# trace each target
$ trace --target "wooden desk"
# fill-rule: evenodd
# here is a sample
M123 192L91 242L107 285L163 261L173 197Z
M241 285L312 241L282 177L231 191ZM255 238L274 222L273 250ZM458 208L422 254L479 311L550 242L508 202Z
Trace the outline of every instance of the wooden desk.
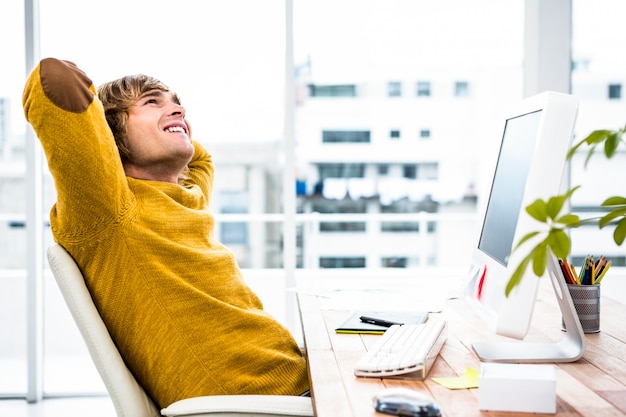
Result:
M404 386L428 393L440 403L445 416L528 416L528 413L494 412L480 411L478 405L479 389L450 390L432 381L431 377L452 377L464 374L468 366L480 371L480 362L471 349L472 340L507 340L488 332L473 310L463 299L453 299L445 301L444 313L449 323L448 338L425 381L361 378L354 377L353 366L378 336L370 335L336 334L333 329L346 318L350 311L324 307L326 299L308 288L297 292L309 367L315 413L317 417L384 416L374 411L371 400L374 394L385 387ZM625 416L626 410L626 305L604 297L601 301L601 333L586 335L587 347L583 358L573 363L556 364L557 416ZM543 280L530 331L526 340L533 341L561 340L562 334L560 328L560 315L549 280Z

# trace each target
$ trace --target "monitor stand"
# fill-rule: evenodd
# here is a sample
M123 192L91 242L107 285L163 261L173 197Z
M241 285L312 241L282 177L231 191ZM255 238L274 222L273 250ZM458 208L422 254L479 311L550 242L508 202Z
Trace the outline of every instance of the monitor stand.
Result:
M472 345L474 351L481 360L487 362L539 363L560 362L572 362L577 360L583 355L586 344L586 339L564 278L558 262L554 256L549 256L548 271L566 329L564 338L558 342L539 343L529 342L477 342Z

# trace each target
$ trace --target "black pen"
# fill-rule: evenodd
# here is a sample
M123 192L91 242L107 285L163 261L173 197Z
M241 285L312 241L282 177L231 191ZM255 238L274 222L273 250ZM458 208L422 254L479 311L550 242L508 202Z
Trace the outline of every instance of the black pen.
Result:
M394 322L382 319L365 316L360 316L360 319L362 322L386 327L390 327L394 325L402 325L405 323L395 322Z

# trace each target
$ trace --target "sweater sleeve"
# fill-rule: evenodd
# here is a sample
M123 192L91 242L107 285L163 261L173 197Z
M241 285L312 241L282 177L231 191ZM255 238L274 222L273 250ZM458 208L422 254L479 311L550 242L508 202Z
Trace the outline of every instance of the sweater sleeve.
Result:
M214 178L214 167L211 155L198 141L191 140L195 150L192 159L188 164L189 170L188 176L191 183L200 187L206 199L208 207L210 202Z
M57 201L51 212L51 224L55 235L78 240L86 234L93 235L121 217L134 202L128 186L115 141L106 121L102 106L95 93L95 88L88 76L72 63L49 58L41 61L28 76L23 96L23 105L26 118L32 126L43 147L49 167L55 182Z

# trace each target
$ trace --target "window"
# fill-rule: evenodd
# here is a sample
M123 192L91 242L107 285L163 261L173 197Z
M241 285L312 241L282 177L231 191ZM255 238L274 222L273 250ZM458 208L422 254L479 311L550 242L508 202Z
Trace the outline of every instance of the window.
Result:
M383 257L381 260L381 266L385 268L406 268L408 263L408 259L405 257Z
M389 134L389 137L392 139L399 139L401 136L400 130L391 130Z
M416 84L416 95L419 97L427 97L431 96L431 83L428 81L418 81Z
M415 222L383 222L381 226L381 232L393 233L420 232L419 223ZM432 234L436 232L437 228L436 222L427 222L427 233Z
M354 200L347 198L339 201L333 200L319 200L312 204L312 210L315 212L328 214L329 213L352 213L361 214L367 212L367 206L365 200ZM321 222L319 230L321 232L366 232L366 226L365 222L356 221L354 222L336 222Z
M356 97L356 85L317 85L311 84L308 85L310 97Z
M320 222L319 232L337 232L341 233L352 232L357 232L361 233L366 232L366 224L363 222Z
M85 68L98 68L98 72L89 74L98 82L105 81L115 74L134 72L133 67L162 79L181 94L184 103L190 111L199 112L189 116L196 132L206 132L211 151L219 145L215 141L223 141L224 146L215 152L217 164L232 164L249 163L251 154L260 153L249 149L281 149L283 135L284 76L284 6L277 2L274 6L261 2L247 1L246 5L252 12L242 16L237 8L240 2L210 2L202 9L207 13L197 13L197 7L182 4L183 12L191 19L188 25L181 26L181 35L190 40L182 50L192 61L182 79L177 69L171 70L163 62L161 56L147 45L147 53L138 55L131 50L113 49L105 47L135 35L134 29L141 31L146 29L141 22L134 25L121 25L118 32L93 32L89 40L89 48L103 52L90 58L89 54L80 54L81 47L63 42L67 35L65 29L71 27L84 32L90 16L97 10L101 20L111 20L122 0L111 0L108 7L101 7L101 2L85 2L85 7L69 15L55 12L68 9L69 0L57 0L53 6L50 2L41 2L42 56L81 56L80 65ZM485 54L465 55L470 69L478 63L485 64L485 57L496 56L505 73L497 66L492 69L496 77L485 81L489 89L498 90L501 86L516 91L520 89L522 32L523 1L515 0L500 8L501 1L494 0L492 4L498 6L493 26L478 25L463 15L464 7L450 8L437 2L408 2L421 8L408 10L399 4L397 8L389 9L391 28L379 28L382 35L394 33L400 23L405 29L420 28L417 38L410 30L403 30L401 42L395 36L379 36L368 28L364 33L354 17L354 7L342 7L339 2L328 6L319 2L294 2L294 25L297 29L294 38L296 69L303 61L309 63L309 69L298 74L302 89L309 93L311 106L303 105L296 109L296 140L307 145L311 136L318 146L322 129L369 129L370 125L352 124L328 124L314 127L312 133L304 130L312 119L304 111L320 109L319 105L354 105L358 100L351 99L369 90L354 83L365 61L361 58L384 52L406 64L417 61L417 68L405 68L418 76L399 88L407 89L407 96L428 97L432 95L432 82L419 80L429 79L430 72L419 72L450 68L449 56L457 51L421 50L419 60L413 59L415 55L407 52L410 46L423 44L424 33L449 32L458 38L458 34L470 34L464 39L459 38L458 47L479 45L486 48ZM8 23L15 21L19 27L14 30L7 25L0 25L3 38L17 40L0 45L3 57L17 65L7 66L0 82L0 97L10 97L11 115L13 120L11 142L20 144L23 120L20 102L23 74L24 51L19 42L24 33L22 4L18 1L0 3L0 17L5 16ZM0 394L15 396L26 391L25 370L27 364L24 333L27 326L24 314L20 313L10 321L0 321L0 334L7 336L0 340L0 365L9 363L17 373L3 372L0 376ZM23 261L16 265L16 257L0 251L0 259L2 272L0 298L12 302L4 305L9 312L25 312ZM281 206L281 198L270 197L260 205L252 201L255 195L271 196L281 194L282 175L291 175L276 161L282 161L285 153L280 150L276 154L264 159L262 164L271 161L267 169L277 171L278 175L265 183L266 188L253 188L250 194L250 211L256 214L258 210L277 217L292 208ZM55 351L46 353L47 358L59 363L60 372L45 372L47 393L58 394L61 379L73 379L85 387L84 368L78 378L68 371L77 360L70 348L81 343L79 337L65 340L56 340ZM309 267L328 267L332 268L378 266L384 254L374 257L356 256L352 253L332 253L331 257L317 255L300 264ZM2 200L4 224L0 223L0 241L9 242L8 248L17 250L23 246L23 229L10 227L7 219L13 219L12 213L22 214L24 210L23 191L19 191L16 201L6 198ZM343 178L352 176L365 177L365 166L358 164L339 164L325 163L314 175ZM125 4L127 11L121 19L133 19L141 13L149 23L158 15L159 7L145 7L162 2L136 1ZM379 161L372 161L372 175L377 171L391 181L402 176L402 166L397 163L390 165L385 161L396 160L382 155ZM199 65L195 55L189 52L197 39L223 39L219 42L207 42L202 46L212 57L211 77L206 77L206 66ZM389 266L404 264L415 265L418 261L422 265L432 264L437 257L422 253L418 256L399 254L382 262ZM293 256L294 250L300 258L307 244L300 239L298 248L288 252L291 243L286 240L274 239L273 244L282 249L277 256ZM45 321L46 332L62 338L59 331L73 326L70 319L65 322L51 319ZM216 187L225 187L231 191L232 176L224 175L223 166L216 166ZM327 142L370 142L370 131L356 134L357 140L346 140L342 132ZM344 155L333 155L328 160L316 159L314 163L358 160L354 151ZM383 84L375 80L387 106L391 100L385 98L385 82L397 76L397 70L383 75ZM512 46L501 54L489 50L492 38ZM199 89L182 85L203 80L211 94L196 94ZM419 178L437 176L436 165L433 173L420 164L416 174ZM45 303L53 305L52 310L63 310L62 299L57 303L49 298L52 291L45 291ZM155 35L157 50L172 49L166 36L162 39ZM323 109L321 116L339 118L343 116L335 107ZM454 14L455 19L428 19L428 10L443 16ZM329 24L320 32L319 22L336 17L342 24ZM311 167L305 151L304 156L298 155L297 167ZM248 224L248 238L254 238L257 219ZM98 66L99 62L116 62L114 71ZM443 143L448 143L445 128L436 138ZM607 17L621 15L612 10L604 12ZM17 150L17 159L23 160L23 147ZM50 206L46 201L43 205L45 219ZM56 359L68 353L69 360L62 362ZM599 36L601 31L593 31L584 37ZM482 85L472 85L474 96ZM613 125L622 126L621 114ZM228 236L242 235L242 230L236 230ZM297 223L297 228L306 229L307 223ZM409 134L414 136L419 127L412 127ZM251 30L258 35L252 37L244 36ZM13 236L20 234L20 242L14 243ZM4 177L5 187L13 179ZM466 2L460 0L454 5L465 6ZM441 176L447 176L447 167L442 169ZM263 177L254 175L246 178L256 180ZM454 79L443 80L451 87ZM407 101L413 100L394 100L394 105ZM202 117L203 114L219 115L219 117ZM583 2L574 0L574 9ZM388 68L395 68L395 63L389 61ZM260 21L262 30L253 27ZM360 115L353 120L367 120ZM255 157L254 165L262 165ZM283 225L280 221L276 221L277 228ZM85 351L86 363L91 364ZM619 51L619 44L611 48ZM436 129L437 123L432 123L431 128ZM295 180L287 182L293 187ZM149 56L160 57L153 61ZM367 6L363 1L364 14ZM0 366L5 372L8 367Z
M419 132L419 137L422 139L427 139L431 137L431 133L430 129L421 129Z
M421 201L413 201L407 198L397 200L389 205L380 205L380 213L414 213L423 212L434 213L439 211L439 205L426 195ZM386 221L381 223L381 232L390 233L420 232L420 223L413 221ZM433 234L436 230L436 222L428 221L426 225L426 232Z
M469 96L469 83L466 81L456 81L454 87L454 96L457 97L465 97Z
M429 162L427 163L423 163L419 164L419 180L437 180L439 177L439 164L435 162Z
M366 266L366 262L365 257L320 257L319 262L320 268L363 268Z
M405 164L407 165L403 165L403 177L406 178L412 179L416 179L418 175L418 168L417 164Z
M392 233L396 233L401 232L399 233L412 232L419 232L420 228L418 222L390 222L382 222L381 227L381 232Z
M243 222L233 222L231 223L225 223L221 224L220 231L221 241L226 245L245 245L248 241L248 230L247 223Z
M590 65L590 60L588 59L580 59L578 60L573 60L572 63L572 70L573 72L578 71L584 72L589 71Z
M388 83L388 96L391 97L398 97L402 96L402 83L393 81Z
M318 165L319 178L322 180L328 178L363 178L365 173L365 164L355 163L327 163L323 164Z
M235 214L247 213L249 205L247 191L224 191L220 193L220 212L226 214L232 213ZM220 241L226 245L248 245L248 226L246 222L227 222L220 224Z
M622 95L621 93L622 91L622 85L620 84L609 84L608 89L608 98L611 99L620 99Z
M177 27L177 34L190 41L185 45L165 33L153 33L153 43L142 47L145 55L136 53L127 48L108 48L126 40L140 37L158 17L164 3L158 0L127 3L119 0L110 0L105 8L100 0L76 9L69 0L57 0L53 6L48 2L34 2L40 9L41 57L75 57L78 65L98 84L126 74L142 72L160 79L180 94L192 124L199 140L216 155L224 155L224 147L229 152L225 158L216 158L215 201L219 200L222 190L242 189L239 183L232 188L232 178L224 173L224 164L239 166L254 160L255 166L267 166L267 172L276 173L278 181L268 175L249 176L255 181L243 182L251 190L251 206L258 214L280 213L282 174L274 152L283 135L285 68L285 36L284 3L262 4L246 0L246 8L252 16L263 16L262 22L257 18L241 18L241 2L215 2L200 9L193 3L180 4L179 11L186 16L187 24ZM24 264L30 264L25 236L31 227L6 229L5 219L23 221L26 206L24 198L26 187L22 186L17 193L12 193L13 181L35 178L35 173L27 166L24 176L24 132L26 128L21 107L21 93L24 86L24 1L0 3L1 37L13 41L0 44L3 59L13 64L3 67L0 83L0 97L9 97L12 125L9 123L11 150L2 138L0 152L7 150L12 172L7 180L3 154L0 164L0 193L3 197L0 210L0 300L8 307L0 308L0 317L8 317L5 312L17 312L11 320L0 320L0 357L0 395L17 397L35 384L26 384L28 373L21 370L27 366L26 334L32 327L25 318L27 306ZM41 261L44 272L42 305L45 311L41 344L28 339L30 346L43 350L42 368L35 371L43 377L42 388L46 396L104 392L104 387L69 315L54 281L49 275L47 262ZM184 75L162 56L163 50L175 50L191 58L197 38L221 39L221 41L203 45L204 52L212 57L211 76L207 77L198 59L190 58ZM279 263L284 255L293 257L296 249L280 250L280 239L268 239L261 242L266 246L274 245L273 258L255 253L254 267L262 268ZM215 230L224 232L225 240L240 241L245 238L244 224L224 223ZM94 13L104 20L123 21L117 31L94 31L89 22ZM44 177L42 212L46 220L54 198L54 186ZM77 32L90 33L88 42L65 42L70 27ZM13 239L9 247L14 256L6 262L3 242L9 237ZM43 228L43 249L51 243L49 228ZM248 224L248 238L256 239L256 226L256 221ZM244 38L240 35L247 30L255 32L256 36ZM207 90L202 94L196 87L200 79ZM101 51L97 54L84 54L85 48ZM210 126L204 114L214 114ZM116 12L121 7L126 8L123 17ZM36 369L37 363L30 362L28 368ZM73 9L69 15L60 11ZM220 208L213 206L215 215Z
M322 132L322 143L340 143L344 142L359 143L370 143L370 131L326 131L326 130Z

